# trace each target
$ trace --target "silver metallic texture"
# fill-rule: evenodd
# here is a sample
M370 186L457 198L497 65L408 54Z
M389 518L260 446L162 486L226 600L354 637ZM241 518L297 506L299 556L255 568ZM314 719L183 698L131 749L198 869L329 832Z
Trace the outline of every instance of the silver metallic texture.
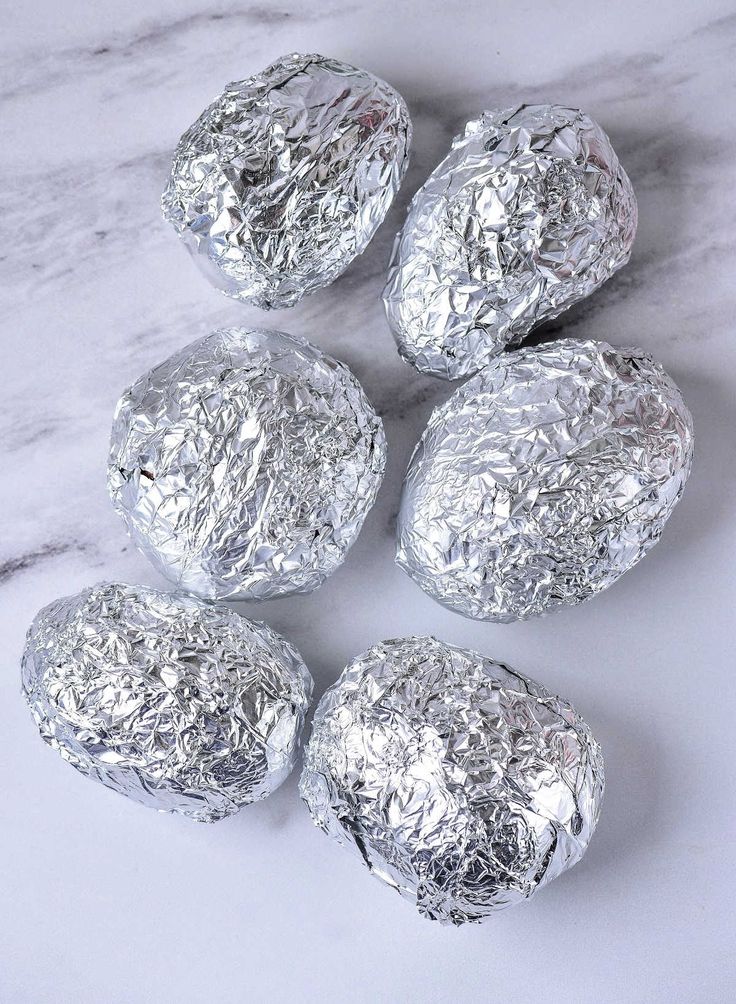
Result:
M179 587L207 598L269 598L290 593L311 591L342 563L375 499L383 475L386 449L382 424L349 369L304 340L274 331L234 329L218 331L188 346L142 376L121 396L112 428L108 483L112 501L137 546L169 580Z
M487 112L470 122L413 200L404 227L395 244L384 295L387 316L402 356L420 370L450 380L474 374L504 348L518 344L535 325L556 316L595 290L629 259L638 219L634 191L604 131L590 118L578 110L552 105L526 105Z
M145 805L208 822L215 821L274 791L292 771L313 681L296 650L265 624L249 621L226 607L139 586L102 583L42 608L29 629L22 665L23 691L43 739L78 771Z
M292 306L303 296L331 283L367 245L387 213L407 167L412 125L404 101L392 87L365 71L323 56L293 54L282 57L258 75L230 84L183 135L174 155L169 182L163 194L162 211L212 282L227 295L266 309Z
M497 621L524 619L564 605L576 605L609 586L640 560L658 540L690 473L693 448L693 421L676 385L650 355L637 348L616 348L603 342L568 339L504 353L435 410L410 462L399 513L397 561L432 598L469 617Z
M598 744L572 707L534 682L489 658L425 636L382 642L354 660L319 702L299 788L315 823L334 839L358 852L370 871L413 902L425 917L455 924L478 920L525 899L582 858L597 822L604 786L603 760Z

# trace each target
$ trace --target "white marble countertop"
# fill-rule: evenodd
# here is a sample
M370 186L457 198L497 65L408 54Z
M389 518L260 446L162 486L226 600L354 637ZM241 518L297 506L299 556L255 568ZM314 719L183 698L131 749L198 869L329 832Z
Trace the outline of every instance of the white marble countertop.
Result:
M733 995L734 807L733 765L734 456L735 246L733 79L736 21L731 0L649 5L634 0L513 4L358 1L235 4L227 0L153 0L145 5L36 0L16 9L3 37L2 468L0 752L1 1000L6 1002L397 1001L724 1001ZM27 624L41 605L104 578L163 584L129 543L106 497L104 474L111 413L120 390L139 373L191 339L224 324L263 324L265 315L227 300L206 284L159 215L158 202L171 151L180 133L227 81L248 75L290 50L319 51L369 68L394 84L407 99L416 126L412 165L397 205L366 253L331 287L265 322L308 337L350 364L385 418L390 449L389 473L376 506L344 567L313 595L244 608L285 633L301 650L322 692L350 657L383 638L430 632L509 662L574 701L601 740L608 764L603 819L584 862L529 903L478 926L450 930L428 922L312 827L292 779L273 797L211 828L146 810L80 777L40 742L19 694L19 657ZM584 107L607 129L638 193L641 226L630 266L557 324L562 331L650 349L678 381L695 418L697 457L691 481L656 550L612 589L582 607L545 619L503 627L471 622L438 607L392 564L393 521L407 457L433 405L450 393L448 385L418 375L398 361L378 299L390 244L409 198L467 118L485 107L523 100L557 101Z

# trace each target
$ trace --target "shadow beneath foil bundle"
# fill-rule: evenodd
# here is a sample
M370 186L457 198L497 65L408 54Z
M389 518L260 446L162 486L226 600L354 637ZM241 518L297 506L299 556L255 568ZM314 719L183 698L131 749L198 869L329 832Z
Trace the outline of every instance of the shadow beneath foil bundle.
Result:
M395 236L403 225L411 199L443 157L447 154L453 137L463 129L466 121L474 112L472 104L469 110L467 97L462 92L434 98L428 97L414 81L411 86L402 92L409 106L413 124L413 135L409 164L405 177L386 217L366 249L331 286L335 308L339 311L347 296L351 298L353 309L363 296L367 305L378 306L382 316L383 310L380 301ZM388 337L384 344L387 351L396 352L384 318L383 323Z
M655 563L673 563L672 573L686 583L690 574L700 564L706 574L708 557L703 555L703 546L720 527L733 525L736 518L736 453L733 430L736 425L736 404L732 384L717 380L706 374L684 371L678 367L669 372L675 380L692 415L694 427L694 458L692 471L681 498L663 532L663 545L657 545L645 559L655 575ZM668 546L667 541L676 542L676 546Z
M276 832L285 830L292 824L295 813L303 808L298 792L298 783L302 764L300 756L295 767L289 776L278 789L266 798L245 806L231 818L252 831L256 829L267 832Z
M546 909L558 916L574 899L576 885L578 895L604 895L616 897L617 887L629 887L656 851L657 846L667 846L669 836L664 808L670 785L662 766L657 742L643 723L614 719L588 709L588 720L596 722L594 732L602 747L605 764L606 784L600 819L588 849L580 862L542 890L533 900L535 909Z
M227 821L231 825L246 826L249 831L274 832L286 830L297 822L302 813L308 819L308 813L299 796L298 787L303 764L303 750L311 735L313 717L322 694L337 678L344 667L356 653L349 644L335 647L340 651L329 657L330 641L326 626L317 624L318 614L309 613L312 597L307 596L256 604L230 604L242 614L254 620L262 619L289 640L299 651L314 680L314 690L301 736L300 747L294 768L289 776L276 791L264 799L246 806Z
M702 187L704 163L715 170L724 153L717 143L689 127L685 137L681 129L664 129L654 117L649 128L640 119L636 128L621 130L608 128L603 116L600 123L608 133L614 148L634 187L638 206L638 227L630 261L596 291L555 318L539 325L523 341L523 345L535 345L568 336L610 340L616 344L633 344L648 348L675 307L673 295L711 255L713 238L710 228L703 225ZM702 325L702 317L683 318L683 311L677 308L674 324ZM657 313L652 331L642 330L641 318ZM630 309L638 303L640 311Z

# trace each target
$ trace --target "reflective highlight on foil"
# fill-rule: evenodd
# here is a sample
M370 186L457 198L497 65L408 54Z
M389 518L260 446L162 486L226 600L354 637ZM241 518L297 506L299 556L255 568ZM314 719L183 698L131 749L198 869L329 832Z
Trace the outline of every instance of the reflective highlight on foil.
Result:
M558 607L578 604L611 585L646 554L658 540L690 474L693 450L693 421L676 385L658 364L641 349L612 347L606 343L568 339L505 353L467 383L433 413L410 462L399 512L397 562L433 599L469 617L498 621L520 620Z
M107 483L112 501L137 546L167 578L180 587L207 598L265 598L313 590L342 563L376 497L384 471L386 448L382 424L348 368L302 339L274 331L231 329L217 332L190 345L141 377L119 400L112 431Z
M537 324L555 317L599 287L629 259L638 220L634 191L605 133L591 118L576 109L546 105L524 105L510 109L489 111L469 123L411 203L405 225L396 240L384 294L387 317L402 356L420 370L450 380L474 374L503 349L516 344Z
M354 660L319 702L299 788L315 823L338 842L357 852L371 872L412 902L428 918L455 924L480 920L497 910L522 901L581 859L597 823L604 785L602 752L585 723L567 703L501 663L430 638L409 638L383 642Z
M193 597L177 596L145 587L106 583L53 602L38 613L28 633L22 667L23 690L42 738L79 772L144 805L211 823L273 792L292 771L312 690L312 679L295 649L265 624L249 621L224 606L207 604Z
M404 101L394 89L370 73L322 56L293 54L281 58L258 75L231 84L182 136L174 156L170 177L162 199L162 210L209 279L227 295L263 308L292 306L303 296L331 283L365 248L385 216L406 171L412 128Z

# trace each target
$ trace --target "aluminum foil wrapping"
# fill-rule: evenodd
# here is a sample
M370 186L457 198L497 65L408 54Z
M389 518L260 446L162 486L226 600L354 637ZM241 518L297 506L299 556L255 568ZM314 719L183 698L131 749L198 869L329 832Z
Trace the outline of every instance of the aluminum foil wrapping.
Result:
M397 561L431 597L466 616L496 621L523 619L563 605L575 605L611 585L655 544L684 487L692 465L693 423L676 385L649 355L636 348L615 348L605 343L569 339L505 353L463 386L433 414L409 464L399 515Z
M319 702L299 788L316 824L340 843L356 851L372 873L414 902L425 917L455 924L480 920L495 911L525 899L582 858L596 825L604 787L601 750L586 725L569 704L504 665L429 637L385 641L354 660Z
M112 501L137 546L167 578L182 588L206 598L266 598L314 589L342 562L375 499L383 475L386 450L382 424L349 369L304 340L274 331L232 329L219 331L186 347L138 379L119 400L112 430L108 482Z
M367 72L320 55L286 55L255 76L231 84L180 138L161 205L163 212L212 282L228 295L263 308L292 306L304 295L331 283L367 245L385 216L406 170L412 128L404 101L392 87Z
M312 679L295 649L265 624L249 621L226 607L139 586L102 583L42 608L29 629L22 665L23 691L43 739L78 771L145 805L210 823L233 813L244 805L267 796L280 785L292 769L312 689Z
M518 343L537 323L555 316L594 291L629 259L638 219L634 191L605 133L590 117L575 109L551 105L524 105L510 109L489 111L469 123L412 202L404 228L396 241L384 294L386 313L402 356L421 370L450 380L475 373L504 348Z

